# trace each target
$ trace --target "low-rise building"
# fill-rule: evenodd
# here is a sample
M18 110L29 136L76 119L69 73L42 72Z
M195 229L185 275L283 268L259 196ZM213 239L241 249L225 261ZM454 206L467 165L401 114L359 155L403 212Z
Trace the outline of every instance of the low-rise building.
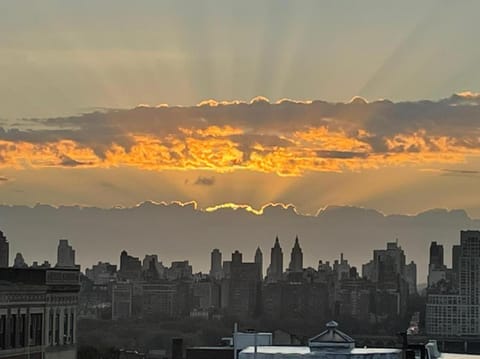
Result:
M80 273L78 269L64 269L0 268L0 358L60 358L65 359L76 358L76 329L78 294L80 287Z

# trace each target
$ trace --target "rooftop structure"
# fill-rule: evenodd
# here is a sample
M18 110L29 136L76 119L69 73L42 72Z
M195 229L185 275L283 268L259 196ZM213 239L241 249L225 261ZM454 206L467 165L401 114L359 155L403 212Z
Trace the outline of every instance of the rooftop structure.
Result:
M288 359L293 358L298 359L302 357L311 359L313 358L358 359L359 357L367 359L400 359L402 356L402 350L398 349L376 348L355 348L355 342L351 337L337 329L338 325L336 322L332 321L326 324L327 327L325 331L310 339L308 346L250 346L241 351L239 355L239 359Z

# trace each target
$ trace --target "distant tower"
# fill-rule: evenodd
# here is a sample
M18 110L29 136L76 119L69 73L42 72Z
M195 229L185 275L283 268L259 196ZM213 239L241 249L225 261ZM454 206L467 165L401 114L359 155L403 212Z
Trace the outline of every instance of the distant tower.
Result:
M222 260L222 254L219 249L213 249L211 253L211 259L210 276L216 279L220 279L223 277Z
M68 240L64 239L60 239L59 242L57 250L57 262L56 267L62 267L66 268L71 267L75 267L75 250L69 245Z
M234 250L236 251L232 253L232 261L231 259L232 264L241 264L243 260L242 257L242 253L237 250Z
M432 241L430 247L430 260L429 267L436 268L443 268L444 264L444 250L443 245L437 244L437 241Z
M303 270L303 255L302 250L299 244L298 235L295 240L295 243L292 249L291 254L291 260L289 266L290 273L291 272L302 272Z
M258 264L260 273L260 278L264 279L263 278L263 255L261 250L260 247L257 247L257 249L255 253L254 262Z
M21 253L17 253L15 259L14 258L14 263L13 267L16 268L28 268L27 264L25 262L23 257Z
M7 268L9 265L9 243L6 238L6 237L2 231L0 231L0 268Z
M283 270L283 253L281 248L279 242L278 236L277 235L274 246L271 250L271 258L270 265L267 272L268 280L274 282L279 280L282 278Z

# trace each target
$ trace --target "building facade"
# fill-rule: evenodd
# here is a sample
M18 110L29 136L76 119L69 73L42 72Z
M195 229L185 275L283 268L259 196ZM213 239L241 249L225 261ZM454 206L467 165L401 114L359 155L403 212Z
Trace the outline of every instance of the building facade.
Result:
M445 280L434 283L430 285L427 291L426 322L426 328L427 334L441 337L462 336L480 336L480 231L475 231L469 230L460 232L460 247L455 246L458 264L457 265L458 270L453 272L451 276Z
M9 243L6 237L2 231L0 231L0 268L7 268L9 265Z
M60 358L65 359L76 358L76 331L78 296L80 285L80 274L78 270L52 269L28 269L6 268L0 270L0 358L40 358L49 359Z

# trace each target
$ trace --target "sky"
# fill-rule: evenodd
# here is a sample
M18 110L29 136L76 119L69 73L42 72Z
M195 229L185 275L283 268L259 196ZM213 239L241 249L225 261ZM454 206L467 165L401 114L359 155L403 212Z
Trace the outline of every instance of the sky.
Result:
M480 178L480 80L478 35L480 30L478 1L277 1L89 1L49 0L40 2L0 1L0 202L6 205L43 203L107 207L135 205L144 201L195 201L202 210L221 205L247 205L257 209L268 203L292 203L301 213L312 214L329 205L350 205L377 209L382 212L414 214L430 208L463 208L474 218L480 218L480 199L476 195Z

